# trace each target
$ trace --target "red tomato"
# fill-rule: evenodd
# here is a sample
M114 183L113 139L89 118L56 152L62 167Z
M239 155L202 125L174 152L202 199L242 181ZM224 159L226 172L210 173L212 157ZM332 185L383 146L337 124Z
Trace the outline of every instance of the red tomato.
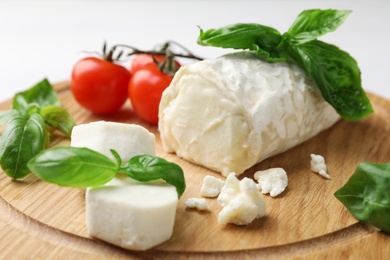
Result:
M119 110L128 98L128 85L130 78L130 72L122 66L109 61L94 57L88 57L77 62L72 71L70 86L73 94L77 102L83 107L97 114L110 114Z
M154 62L152 55L148 54L137 54L131 63L130 70L132 74L135 74L136 72L144 67L149 64ZM164 57L160 55L155 55L155 58L158 62L162 62L164 59ZM181 66L179 62L175 61L175 62L178 68L179 67Z
M144 120L150 123L154 124L158 124L158 113L159 105L163 91L167 88L173 79L173 75L166 74L160 71L158 67L155 63L151 63L134 73L129 83L129 96L134 110L137 115Z
M146 65L154 62L152 56L153 55L145 54L137 54L132 61L130 66L130 70L132 74L134 74L139 70L146 66ZM164 59L163 58L162 56L157 56L156 54L155 59L159 62L160 62Z

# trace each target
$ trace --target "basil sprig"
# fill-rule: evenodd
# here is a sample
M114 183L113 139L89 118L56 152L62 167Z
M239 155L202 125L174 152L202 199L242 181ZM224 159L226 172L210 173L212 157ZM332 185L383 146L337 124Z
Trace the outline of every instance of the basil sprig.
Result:
M118 162L115 163L104 155L88 148L66 147L54 147L41 152L29 161L28 167L39 179L62 186L81 188L93 187L100 186L108 182L116 176L116 173L122 173L127 175L131 178L143 182L158 180L163 180L172 185L175 186L179 197L182 195L185 189L185 181L183 171L178 165L161 158L149 155L141 155L133 157L129 161L122 165L120 157L115 150L110 150Z
M355 59L345 52L335 46L321 41L317 38L338 28L352 11L346 10L327 10L313 9L302 12L286 33L280 34L276 29L266 26L255 24L239 24L231 25L217 29L201 30L197 41L200 45L253 51L262 59L268 62L290 62L299 65L315 83L326 101L347 121L359 121L374 111L362 87L360 70Z
M0 124L7 124L0 138L0 166L8 176L14 179L18 179L24 177L29 174L29 170L27 166L28 161L42 150L48 147L50 143L50 134L52 129L57 130L69 137L72 129L75 123L72 116L63 108L59 107L60 103L58 98L51 84L45 79L26 91L24 91L16 94L12 101L12 109L0 113Z
M361 163L357 168L346 184L333 195L344 204L344 205L356 219L372 225L386 232L390 232L390 163L384 164Z

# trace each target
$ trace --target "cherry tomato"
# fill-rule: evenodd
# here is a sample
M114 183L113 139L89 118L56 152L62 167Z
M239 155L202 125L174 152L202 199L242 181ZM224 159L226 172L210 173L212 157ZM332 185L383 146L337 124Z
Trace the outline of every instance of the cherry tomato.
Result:
M70 86L74 97L81 106L97 114L110 114L119 110L128 98L128 85L130 78L130 72L122 66L114 63L110 61L94 57L88 57L78 61L72 70Z
M132 74L135 74L136 72L144 67L149 64L154 62L152 55L148 54L137 54L131 63L130 70ZM158 62L162 62L164 59L164 57L160 55L155 55L155 58ZM179 62L175 61L175 62L178 68L179 67L182 65Z
M130 66L130 70L132 74L134 74L139 70L146 66L146 65L154 62L152 56L153 55L145 54L137 54L132 61ZM156 55L155 58L158 62L161 62L163 59L163 57L161 56Z
M159 105L163 91L167 88L173 79L173 75L166 74L160 71L159 67L154 63L150 63L141 69L137 71L133 75L130 80L129 85L129 96L134 110L137 115L144 120L150 123L154 124L158 124L158 113Z

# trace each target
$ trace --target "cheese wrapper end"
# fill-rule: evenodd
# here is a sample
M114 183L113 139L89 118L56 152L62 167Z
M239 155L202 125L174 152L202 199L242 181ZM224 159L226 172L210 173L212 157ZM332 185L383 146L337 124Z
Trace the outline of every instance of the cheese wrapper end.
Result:
M294 65L285 63L267 63L257 58L254 54L247 52L240 52L222 56L216 59L209 59L181 67L168 88L163 93L159 109L159 129L164 151L174 153L187 160L221 173L226 177L231 171L240 174L255 164L269 157L285 151L305 141L331 126L341 118L322 97L317 88L301 69Z

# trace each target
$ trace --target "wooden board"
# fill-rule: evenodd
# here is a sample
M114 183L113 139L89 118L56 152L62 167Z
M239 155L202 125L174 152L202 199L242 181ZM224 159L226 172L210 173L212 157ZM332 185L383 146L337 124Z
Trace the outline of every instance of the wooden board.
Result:
M128 103L118 114L110 116L96 116L81 108L74 100L67 84L63 83L55 85L63 106L73 115L77 124L100 120L134 123L142 125L157 135L157 155L180 164L184 170L188 188L179 202L173 236L170 240L147 252L130 252L89 237L86 230L84 200L84 190L60 187L38 180L33 174L15 182L0 171L0 259L45 259L62 257L83 259L110 258L120 259L145 257L174 258L211 257L216 258L237 257L297 258L330 257L363 257L381 259L390 254L390 236L370 226L358 222L333 195L348 179L360 162L365 161L381 163L390 161L390 102L374 95L369 95L375 110L374 114L358 123L341 121L328 130L300 145L282 154L268 159L246 171L241 177L252 177L255 171L272 167L282 167L288 172L289 186L283 194L275 198L265 195L266 205L266 216L247 226L221 225L217 224L217 215L220 209L215 199L208 199L212 212L201 212L185 208L183 202L190 197L200 197L200 189L204 175L221 176L216 173L183 160L172 154L165 154L162 149L157 127L146 124L138 119ZM327 161L328 171L332 178L328 180L310 171L310 153L322 154ZM69 145L69 140L56 134L53 139L53 145ZM0 104L0 111L9 109L10 101Z

